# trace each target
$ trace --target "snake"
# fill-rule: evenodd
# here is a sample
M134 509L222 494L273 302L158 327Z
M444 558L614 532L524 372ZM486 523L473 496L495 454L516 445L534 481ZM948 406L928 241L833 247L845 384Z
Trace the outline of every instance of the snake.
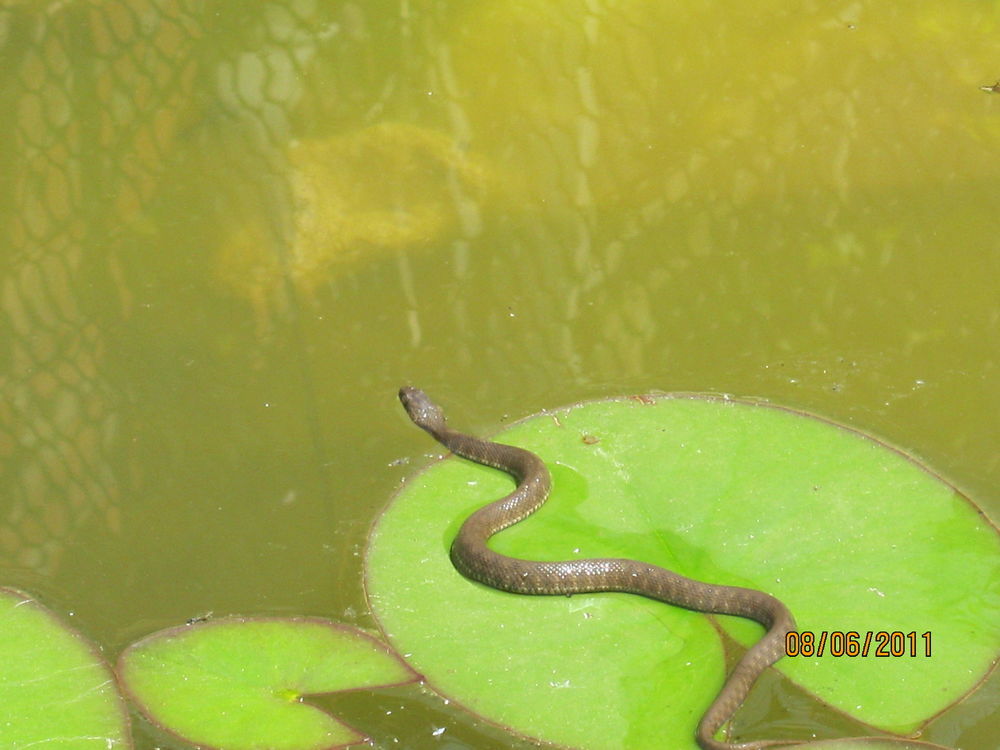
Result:
M796 629L794 618L786 606L772 595L749 588L711 584L685 577L665 568L631 559L609 558L580 559L569 561L538 561L515 558L492 551L486 542L494 535L531 515L547 501L552 482L546 464L535 454L519 447L488 441L449 428L443 410L418 388L404 385L398 395L411 421L459 457L506 472L517 481L513 492L474 511L461 526L450 548L451 563L465 577L498 590L527 595L565 595L623 591L702 613L733 615L757 621L767 630L764 636L745 652L698 723L695 738L702 750L754 750L800 742L791 740L759 740L735 743L715 739L717 734L739 708L762 673L784 655L786 634Z

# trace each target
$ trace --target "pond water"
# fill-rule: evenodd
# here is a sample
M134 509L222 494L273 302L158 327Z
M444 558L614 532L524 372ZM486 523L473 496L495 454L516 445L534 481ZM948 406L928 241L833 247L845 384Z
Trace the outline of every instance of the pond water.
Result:
M844 2L648 3L641 0L418 0L223 2L119 0L112 2L13 2L0 9L0 342L0 583L30 590L114 655L137 637L204 613L311 614L372 629L362 587L363 550L370 524L397 487L437 451L407 420L394 395L403 382L425 387L469 431L489 434L509 419L584 399L650 391L699 391L757 397L816 413L877 435L920 458L1000 519L1000 297L1000 94L995 93L1000 7L996 2ZM383 747L509 748L518 741L410 687L324 700ZM924 738L968 750L994 748L1000 685L996 675L984 690L928 728ZM774 679L743 720L758 735L783 722L812 728L810 711ZM181 747L137 721L138 747Z

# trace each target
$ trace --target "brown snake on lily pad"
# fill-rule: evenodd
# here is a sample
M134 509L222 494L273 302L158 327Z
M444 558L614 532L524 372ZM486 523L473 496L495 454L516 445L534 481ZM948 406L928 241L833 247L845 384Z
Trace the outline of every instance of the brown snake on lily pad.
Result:
M782 602L766 593L752 589L711 584L694 580L657 566L630 559L601 558L566 561L532 561L505 556L490 549L486 541L495 534L529 516L547 501L551 484L550 475L542 459L527 450L466 435L448 427L443 411L422 390L404 385L398 395L411 420L456 455L509 473L518 483L513 492L475 511L465 520L451 546L450 559L461 575L496 589L529 595L565 595L602 592L623 592L636 594L699 612L740 616L756 621L767 629L765 636L744 653L697 726L696 739L702 750L750 750L783 745L813 744L808 740L756 740L737 744L715 739L715 734L732 717L762 673L784 655L786 633L796 628L792 615ZM867 747L876 747L885 742L895 745L901 738L856 738ZM938 747L914 742L913 747Z

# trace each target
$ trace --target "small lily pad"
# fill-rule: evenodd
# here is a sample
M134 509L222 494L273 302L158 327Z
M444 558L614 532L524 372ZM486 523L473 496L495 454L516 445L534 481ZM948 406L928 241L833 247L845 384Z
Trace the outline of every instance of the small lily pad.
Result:
M131 747L127 714L112 673L94 646L27 594L13 589L0 588L0 747L15 750L43 747L47 750L102 750Z
M627 557L650 562L700 580L767 590L788 604L802 633L901 633L906 641L906 655L878 658L871 643L868 656L802 655L778 661L777 669L823 701L860 721L894 733L910 735L969 692L989 673L1000 648L1000 535L967 497L904 454L860 433L802 413L758 403L703 397L660 396L588 403L528 418L498 437L539 454L553 472L552 497L537 513L492 539L491 547L510 556L539 560ZM366 561L368 599L388 639L437 690L488 719L533 738L579 748L694 748L694 727L726 677L722 642L707 616L624 593L527 598L465 581L451 566L447 551L464 517L512 489L512 479L496 470L449 458L409 481L380 518L372 534ZM762 628L740 618L719 617L721 627L745 646L761 638Z
M158 725L199 746L234 750L268 748L272 750L327 750L366 741L366 735L314 707L299 701L303 695L403 684L420 679L383 644L360 631L324 620L308 618L251 618L231 617L160 631L128 647L119 659L118 670L121 680L142 712Z

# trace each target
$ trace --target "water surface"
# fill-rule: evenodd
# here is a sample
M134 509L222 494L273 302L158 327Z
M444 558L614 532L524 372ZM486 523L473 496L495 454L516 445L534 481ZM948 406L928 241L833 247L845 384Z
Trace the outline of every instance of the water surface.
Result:
M1000 9L995 2L799 2L650 4L639 0L314 2L310 0L259 3L125 0L113 3L9 3L0 12L0 222L0 582L29 589L114 653L141 635L208 611L320 615L371 628L360 579L367 528L390 494L436 450L403 416L394 391L407 381L428 389L469 431L489 433L509 419L577 400L653 390L709 391L769 399L869 431L924 460L1000 518L997 283L1000 273L1000 96L983 90L1000 77L996 54ZM511 748L507 735L410 688L328 700L387 747ZM972 750L992 748L1000 689L995 678L986 691L927 730L927 739ZM789 689L767 682L744 721L761 735L782 722L814 727ZM139 723L140 748L173 746Z

